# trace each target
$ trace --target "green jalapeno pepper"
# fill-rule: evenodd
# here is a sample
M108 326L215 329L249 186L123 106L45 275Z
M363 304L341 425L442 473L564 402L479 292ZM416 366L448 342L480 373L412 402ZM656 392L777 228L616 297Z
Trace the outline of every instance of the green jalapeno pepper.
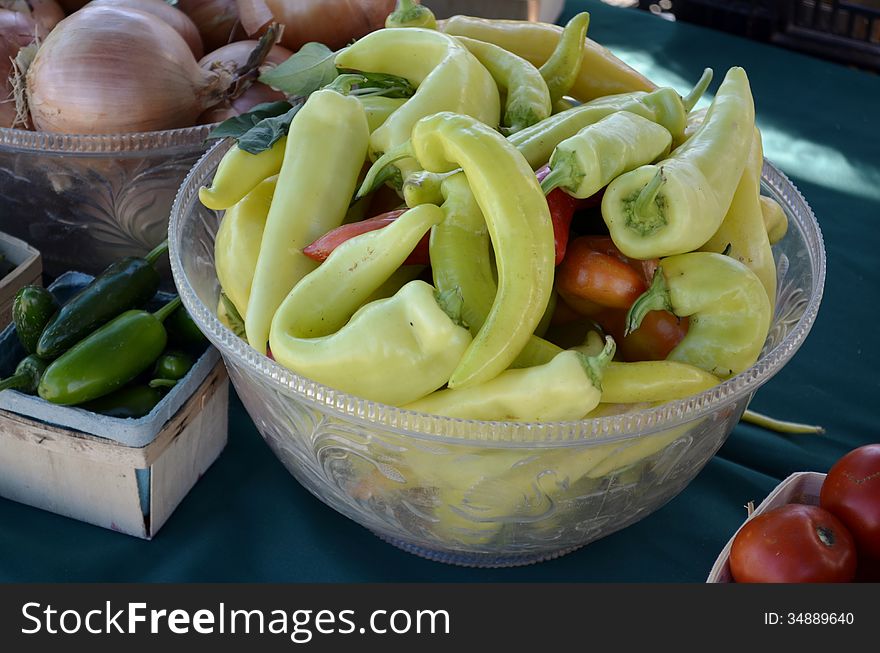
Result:
M646 165L620 176L610 183L602 197L602 214L613 240L622 253L633 258L646 259L678 254L698 249L717 231L729 207L747 161L754 131L754 106L747 76L742 68L734 67L728 71L701 125L694 135L673 151L670 157L656 164Z
M62 306L44 329L37 344L37 354L41 357L50 360L57 357L96 329L124 311L144 305L155 295L160 283L160 276L154 266L156 260L167 251L168 244L166 240L144 257L127 257L112 264L82 290Z
M277 332L293 338L312 338L330 335L340 329L371 294L377 290L399 268L427 231L443 219L443 212L436 205L426 204L409 210L382 229L363 233L340 244L318 268L304 277L291 291L278 309L273 320L270 335ZM272 345L273 354L278 354Z
M548 206L536 178L526 160L496 131L471 117L441 112L419 121L412 132L412 149L418 162L428 171L441 173L462 168L487 225L494 252L498 276L498 290L486 320L449 381L450 387L476 385L492 378L508 367L522 350L543 316L552 292L555 251L553 232Z
M370 137L371 156L376 157L397 147L409 140L412 128L419 119L438 112L447 111L469 115L493 127L500 123L500 97L494 80L486 69L465 47L450 36L433 30L417 28L375 30L336 55L336 65L342 68L393 74L405 78L418 88L415 95L389 117ZM410 173L416 170L415 161L398 161L397 167L401 172L400 183Z
M193 366L195 362L193 358L184 352L176 351L166 351L156 362L153 372L155 378L175 381L184 377Z
M714 252L691 252L662 259L650 288L634 302L627 316L627 334L636 329L650 310L668 310L677 316L690 318L687 335L667 356L668 360L692 364L723 379L742 372L757 360L770 327L771 315L770 303L763 285L754 272L736 259Z
M200 350L208 344L208 340L196 324L191 316L185 307L181 306L170 315L164 322L170 343L187 350Z
M398 0L394 11L386 17L385 24L386 28L419 27L429 29L437 29L437 24L434 13L427 7L417 3L413 0Z
M495 45L465 37L457 37L458 41L464 45L487 69L506 96L504 114L502 119L503 133L508 134L515 133L548 117L552 111L552 100L547 84L538 69L526 60Z
M720 226L713 236L701 247L701 251L724 253L742 262L756 274L764 286L771 304L771 314L776 300L777 275L775 263L767 231L765 227L760 199L760 183L763 164L763 151L760 132L755 128L746 165L735 191L730 205Z
M176 298L154 313L141 310L126 311L79 342L49 365L43 375L38 388L39 397L56 404L75 405L100 397L120 388L153 365L167 345L167 335L163 322L180 304L180 299Z
M215 267L220 285L241 314L246 314L252 284L266 224L277 182L277 175L262 182L242 199L226 211L220 223L214 242Z
M374 301L360 308L342 328L334 334L317 338L298 338L280 329L272 329L270 345L276 361L294 371L318 382L366 399L394 405L403 405L430 393L446 383L471 340L470 334L437 302L434 287L416 279L405 285L391 298Z
M598 405L601 395L603 369L613 356L615 348L613 340L609 337L602 354L592 358L575 351L563 351L546 364L534 367L507 370L490 380L470 387L440 390L403 407L408 410L467 419L524 421L564 421L580 419Z
M278 307L297 282L317 267L317 263L305 256L301 249L329 230L339 226L345 216L367 152L369 130L363 106L356 98L342 95L332 90L322 89L311 94L303 106L293 119L288 134L288 144L267 218L244 318L248 341L258 352L265 353L272 320Z
M241 200L264 180L275 175L280 171L286 150L287 136L283 136L268 149L254 155L241 149L236 145L232 146L224 155L212 180L211 186L199 188L199 198L202 204L211 210L226 210Z
M683 137L687 122L688 113L704 92L712 78L712 70L706 69L701 78L689 95L683 98L674 89L666 87L648 93L636 92L600 98L554 115L509 137L512 144L520 150L534 169L546 164L558 144L574 136L583 129L618 111L626 111L638 115L666 128L675 140Z
M542 189L547 195L555 188L561 187L569 194L580 199L592 196L621 174L653 161L669 152L672 141L669 131L648 119L626 111L620 111L607 116L556 146L550 160L550 171L541 183Z
M49 363L43 359L33 354L31 354L20 361L15 370L12 376L0 381L0 391L11 389L19 391L28 394L34 394L37 390L41 379Z
M524 58L539 67L545 64L556 50L564 32L561 26L531 21L486 19L459 15L447 19L441 28L446 33L458 36L465 36L497 45ZM614 55L611 51L586 37L580 67L575 81L570 90L571 95L583 102L610 95L635 91L651 91L656 88L654 84Z
M364 108L368 123L369 130L371 134L377 129L384 124L389 117L407 101L403 98L393 98L375 95L373 96L368 95L366 96L356 96Z
M37 285L27 285L18 290L14 298L12 308L12 319L15 326L16 334L26 353L31 354L36 353L37 345L43 330L59 309L59 303L53 294L47 289Z
M552 103L555 104L570 91L578 76L581 66L586 43L586 37L590 16L589 12L582 12L575 15L565 26L559 41L553 52L544 64L540 66L539 70L547 85Z
M79 405L78 408L112 417L130 419L140 418L150 413L163 397L163 393L159 389L144 385L130 385L88 402Z

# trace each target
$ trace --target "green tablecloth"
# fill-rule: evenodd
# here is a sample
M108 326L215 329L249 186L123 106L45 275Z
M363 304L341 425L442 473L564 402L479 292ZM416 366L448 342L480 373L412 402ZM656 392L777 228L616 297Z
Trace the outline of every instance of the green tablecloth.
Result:
M695 26L669 22L643 12L612 8L595 1L570 0L560 21L585 8L593 13L589 33L658 83L688 89L707 65L719 76L731 65L744 66L750 75L767 156L792 178L814 209L824 233L828 256L828 275L823 304L811 335L792 361L758 393L751 407L776 417L825 425L825 436L780 436L740 423L721 450L682 494L641 522L559 559L528 567L494 570L465 569L426 561L393 548L319 502L298 485L271 454L236 398L230 402L230 445L150 543L0 499L0 581L276 581L280 582L509 581L703 582L720 549L745 517L744 503L761 500L783 477L800 470L825 471L842 453L863 443L880 441L880 358L875 340L880 296L880 165L877 108L880 98L880 77Z

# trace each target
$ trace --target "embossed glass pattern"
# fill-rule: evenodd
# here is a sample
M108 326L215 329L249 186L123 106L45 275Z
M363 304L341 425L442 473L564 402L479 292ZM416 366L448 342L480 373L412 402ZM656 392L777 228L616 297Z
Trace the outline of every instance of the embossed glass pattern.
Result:
M0 128L0 229L24 240L41 251L45 271L53 277L71 269L96 275L118 258L131 255L142 255L165 238L172 201L185 175L209 146L205 140L212 126L196 127L155 132L112 135L73 135Z
M228 144L218 144L192 169L175 200L169 229L172 271L184 304L224 358L237 391L263 438L294 477L322 501L395 545L416 554L451 563L482 566L505 566L529 563L562 555L645 517L679 493L713 456L736 424L754 393L792 357L810 330L819 308L825 277L825 255L821 234L811 209L789 179L767 162L764 169L764 190L782 203L791 222L786 237L773 248L778 263L779 295L772 329L759 361L743 373L704 393L657 407L634 406L622 413L589 420L537 424L462 420L415 413L357 398L310 381L258 354L219 322L215 315L219 290L213 262L213 243L220 215L199 205L197 188L210 180Z

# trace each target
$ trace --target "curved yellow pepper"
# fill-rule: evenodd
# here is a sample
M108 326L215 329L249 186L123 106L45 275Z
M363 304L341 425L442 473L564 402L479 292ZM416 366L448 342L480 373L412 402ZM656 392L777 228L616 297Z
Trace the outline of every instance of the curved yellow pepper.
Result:
M265 179L277 174L281 168L286 148L287 136L282 136L272 147L255 155L240 149L237 145L232 146L224 155L220 162L209 187L204 186L199 189L199 198L202 204L211 210L224 210L233 206Z

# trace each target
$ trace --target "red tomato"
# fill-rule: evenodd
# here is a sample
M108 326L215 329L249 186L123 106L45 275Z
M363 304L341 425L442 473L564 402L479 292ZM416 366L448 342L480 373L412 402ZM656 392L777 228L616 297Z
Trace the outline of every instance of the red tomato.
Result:
M788 504L759 515L748 521L737 534L732 545L729 562L732 575L736 582L747 583L763 582L770 583L851 582L855 576L857 560L854 541L847 529L833 514L817 506Z
M880 561L880 444L870 444L851 451L834 463L827 475L820 492L820 505L832 513L845 524L855 540L859 556Z
M637 298L647 289L641 274L619 259L591 248L587 239L577 238L569 243L565 258L557 269L557 289L561 297L573 308L586 315L596 314L603 307L621 308L628 309Z

